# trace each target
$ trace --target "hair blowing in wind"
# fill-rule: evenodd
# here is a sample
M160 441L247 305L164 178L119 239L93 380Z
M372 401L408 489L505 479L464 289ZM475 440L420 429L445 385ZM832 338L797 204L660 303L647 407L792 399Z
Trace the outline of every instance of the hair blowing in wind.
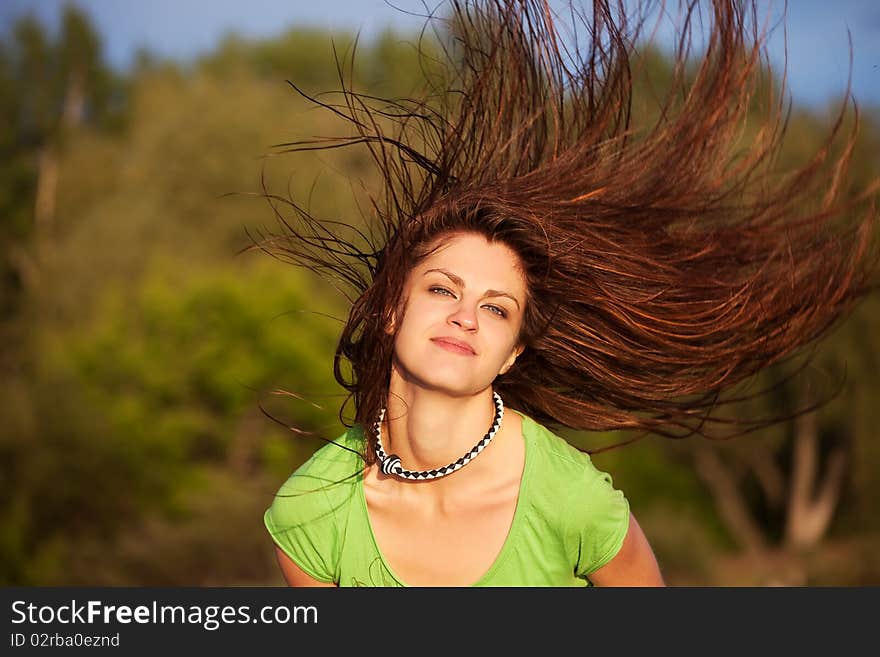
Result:
M450 1L431 19L443 45L439 61L424 53L426 92L416 99L377 99L343 86L335 102L305 96L349 122L352 134L281 144L282 151L345 147L367 149L383 180L362 220L315 218L297 201L264 192L283 228L256 245L287 262L308 268L347 292L352 305L335 354L335 375L355 405L354 422L370 427L386 402L394 336L386 332L393 313L402 309L405 277L438 237L469 230L510 245L521 259L528 289L520 359L492 384L508 404L541 422L586 430L629 430L675 437L748 431L773 420L737 418L723 409L743 399L731 391L764 368L788 359L827 333L872 287L877 260L873 202L877 186L854 195L847 187L847 163L857 135L843 128L847 102L821 148L792 171L773 168L785 133L786 95L769 91L764 22L752 3L721 0L664 7L679 23L671 79L653 89L654 112L633 112L634 80L642 79L644 36L651 26L643 7L629 15L621 5L601 1L557 15L539 0ZM375 458L375 436L368 435L367 462ZM762 88L763 111L749 109Z

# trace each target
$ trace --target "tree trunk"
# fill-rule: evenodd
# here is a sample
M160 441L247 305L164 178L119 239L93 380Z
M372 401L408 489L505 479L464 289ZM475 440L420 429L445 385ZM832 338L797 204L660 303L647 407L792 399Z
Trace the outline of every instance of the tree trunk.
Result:
M785 532L785 543L792 548L807 548L817 544L827 530L837 505L842 487L848 459L844 449L836 448L830 453L824 475L818 487L818 494L814 494L819 469L818 464L819 442L816 413L810 413L798 418L794 439L791 484Z
M753 555L763 554L766 550L766 542L761 530L752 517L749 508L740 491L736 478L723 461L714 447L700 444L695 451L695 460L697 472L711 492L722 519L736 542L747 552Z
M52 258L54 246L54 227L56 216L57 188L58 188L60 147L58 137L49 137L38 152L38 166L34 217L36 256L37 266L41 268ZM64 133L79 126L84 119L85 109L85 90L86 76L84 71L76 69L70 73L67 83L60 122L62 138Z
M38 156L38 172L34 213L34 235L37 265L41 270L51 257L53 240L52 235L55 216L59 165L56 145L50 142L43 145L40 149Z

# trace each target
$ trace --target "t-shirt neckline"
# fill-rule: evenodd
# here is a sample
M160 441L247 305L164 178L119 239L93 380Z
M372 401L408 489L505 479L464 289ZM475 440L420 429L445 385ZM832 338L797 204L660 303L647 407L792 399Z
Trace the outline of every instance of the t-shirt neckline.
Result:
M469 588L481 586L492 577L504 561L513 547L518 529L525 511L532 458L530 458L531 447L530 443L531 419L526 415L513 409L506 409L517 413L522 418L521 431L525 449L524 465L512 521L504 542L494 561L478 580L464 588ZM364 477L362 472L357 487L360 500L361 512L373 545L382 565L395 581L403 587L412 587L400 578L389 565L378 544L369 516L364 487Z

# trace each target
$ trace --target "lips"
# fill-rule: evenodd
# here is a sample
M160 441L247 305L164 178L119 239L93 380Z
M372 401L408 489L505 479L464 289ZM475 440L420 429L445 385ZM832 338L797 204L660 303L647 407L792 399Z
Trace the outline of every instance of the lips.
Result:
M451 337L440 337L430 340L438 346L454 353L471 356L476 355L475 350L465 342Z

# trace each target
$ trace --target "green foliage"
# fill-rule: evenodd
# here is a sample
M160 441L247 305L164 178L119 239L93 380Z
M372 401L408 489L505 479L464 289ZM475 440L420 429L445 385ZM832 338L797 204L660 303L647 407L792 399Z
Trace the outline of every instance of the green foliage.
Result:
M307 402L274 404L287 412L270 411L291 425L333 439L342 431L332 409L342 399L329 371L335 344L334 326L310 311L325 305L326 289L268 266L222 272L188 270L184 264L162 258L151 265L141 287L133 292L109 285L90 321L74 331L60 326L42 330L37 342L41 360L31 391L37 413L30 444L3 442L6 454L18 464L5 493L17 502L3 513L5 563L4 581L27 582L31 576L30 552L61 565L66 557L76 558L78 540L87 535L117 536L123 518L135 519L151 512L171 518L187 511L178 507L181 494L197 485L203 467L230 468L241 476L266 468L282 477L320 444L291 434L259 413L258 405L273 407L268 391L280 385L326 407L324 411ZM43 572L44 581L52 580L51 570Z
M321 93L344 86L386 97L409 96L423 83L421 52L428 57L436 55L437 44L427 37L415 45L410 35L400 35L390 29L385 31L372 43L366 46L350 33L331 34L320 30L295 28L274 39L248 41L233 33L226 36L217 51L201 59L197 65L198 69L224 81L241 73L272 81L288 80L307 93Z
M52 369L68 372L85 394L92 395L115 432L140 446L150 446L167 462L185 464L194 460L226 460L240 418L255 406L269 389L288 382L294 390L319 397L340 392L332 381L331 365L335 341L334 327L321 317L308 312L318 305L301 278L265 268L241 271L207 271L187 273L184 266L162 258L152 265L135 295L111 286L96 310L93 323L74 332L64 331L47 341L43 356ZM313 430L327 422L327 413L304 403L296 407L296 423Z

